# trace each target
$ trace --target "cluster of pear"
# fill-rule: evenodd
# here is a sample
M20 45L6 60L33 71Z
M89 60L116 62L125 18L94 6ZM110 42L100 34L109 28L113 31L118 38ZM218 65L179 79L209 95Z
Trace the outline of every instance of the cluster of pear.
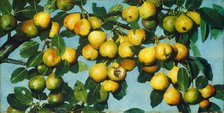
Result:
M170 105L177 105L181 103L182 99L182 95L180 91L176 88L176 86L178 79L178 70L179 70L178 66L172 66L174 67L170 70L169 70L167 75L165 74L163 69L161 72L155 73L160 70L160 68L157 63L157 61L160 61L165 62L170 60L174 60L178 62L180 62L186 59L187 59L189 52L188 48L183 44L179 43L176 43L172 45L165 43L158 43L155 48L154 46L147 47L141 50L138 55L139 61L143 63L144 65L142 69L144 71L151 74L148 75L153 75L150 81L150 84L153 89L161 91L165 91L164 95L163 96L165 102ZM215 92L215 88L210 84L204 88L199 90L193 87L189 88L184 94L183 98L184 102L188 103L189 104L197 104L199 103L200 108L204 108L209 106L209 103L208 98L212 96ZM173 86L169 88L170 84L172 82Z
M163 21L163 29L171 33L173 33L177 31L179 33L185 33L189 31L193 28L193 25L199 26L200 25L201 17L200 19L200 14L195 11L189 11L185 14L186 13L183 13L178 16L172 16L170 15L165 17Z

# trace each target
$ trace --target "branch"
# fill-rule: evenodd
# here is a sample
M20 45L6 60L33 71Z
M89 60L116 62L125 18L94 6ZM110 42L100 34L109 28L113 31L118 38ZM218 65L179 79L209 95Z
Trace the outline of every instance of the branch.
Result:
M18 60L7 58L6 58L2 60L2 63L8 63L20 65L24 65L25 67L26 63L25 62Z
M0 63L6 62L5 61L5 59L7 59L10 53L14 51L16 49L23 43L26 41L24 40L25 41L20 41L16 39L22 38L21 37L15 34L14 36L13 36L4 43L0 48Z

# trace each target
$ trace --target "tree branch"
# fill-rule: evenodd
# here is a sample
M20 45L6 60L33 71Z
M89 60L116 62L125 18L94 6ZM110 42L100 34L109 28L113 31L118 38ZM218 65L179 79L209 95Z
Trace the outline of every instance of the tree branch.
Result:
M16 49L23 43L26 41L24 40L25 41L20 41L17 39L21 38L17 35L15 35L13 36L4 43L0 48L0 63L6 62L5 61L5 59L7 59L10 53L14 51Z
M26 63L25 62L18 60L7 58L6 58L2 60L2 63L8 63L20 65L24 65L25 67Z

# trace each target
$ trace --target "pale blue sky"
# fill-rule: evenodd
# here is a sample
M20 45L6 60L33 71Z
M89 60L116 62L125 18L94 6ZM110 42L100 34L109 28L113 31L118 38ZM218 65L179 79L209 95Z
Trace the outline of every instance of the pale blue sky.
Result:
M130 108L138 108L142 109L146 111L177 111L177 108L166 105L164 102L158 106L153 109L150 105L150 94L152 90L148 82L144 83L138 83L137 80L138 72L136 67L135 69L128 73L126 78L128 86L127 90L127 94L124 98L119 101L115 99L110 94L109 103L109 109L113 111L122 111L126 110ZM212 67L213 71L213 75L214 75L212 83L215 84L223 84L223 67L224 49L223 51L224 34L222 34L218 40L212 40L208 39L202 44L200 39L197 44L201 52L202 57L208 60ZM28 80L26 80L17 84L11 84L10 79L12 71L21 66L10 64L0 64L1 86L0 94L1 100L1 111L3 111L9 106L6 98L9 93L13 93L14 87L19 86L23 86L27 87ZM77 80L85 81L88 76L88 71L87 71L76 74L70 73L70 72L63 76L65 82L66 80L72 88ZM88 0L88 3L84 7L87 11L91 12L91 6L92 2L97 2L97 6L105 6L107 10L116 3L120 3L119 0ZM219 4L220 6L224 6L224 0L204 0L202 6L206 6L210 7L214 4ZM76 38L65 39L66 45L76 48L78 45L78 37L74 37ZM19 57L19 51L21 48L20 46L17 50L12 53L9 57L15 59L26 61L26 59ZM223 106L223 102L214 98L209 99L218 105ZM89 67L96 62L87 61L81 57L77 60L85 61ZM6 39L6 36L0 39L0 44L1 46ZM198 105L194 105L196 106L191 106L192 111L197 111ZM76 5L75 7L71 12L79 11L79 9ZM162 35L161 30L158 30L155 34ZM55 13L51 14L54 15ZM200 30L199 33L200 35Z

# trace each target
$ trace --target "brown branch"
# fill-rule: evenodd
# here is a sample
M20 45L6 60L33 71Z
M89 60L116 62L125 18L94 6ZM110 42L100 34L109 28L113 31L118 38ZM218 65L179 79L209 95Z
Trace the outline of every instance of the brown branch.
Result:
M16 49L23 43L25 42L25 40L23 41L16 40L20 38L18 35L15 35L13 36L4 43L0 48L0 63L4 63L5 61L5 59L7 59L10 53L14 51Z
M2 63L8 63L20 65L24 65L25 67L26 63L25 62L18 60L7 58L3 59L2 58Z

